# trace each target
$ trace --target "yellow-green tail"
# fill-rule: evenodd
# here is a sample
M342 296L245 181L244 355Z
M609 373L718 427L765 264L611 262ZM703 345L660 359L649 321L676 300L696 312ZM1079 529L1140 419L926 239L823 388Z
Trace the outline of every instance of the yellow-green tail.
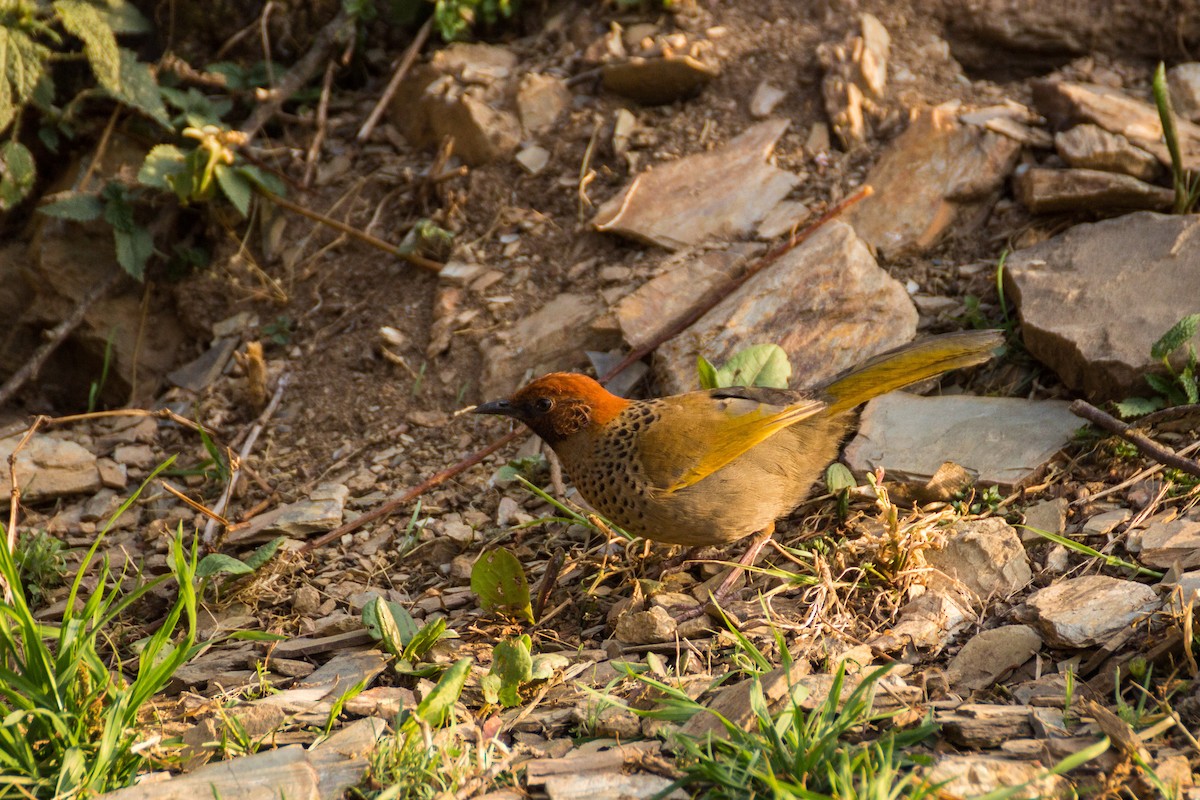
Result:
M938 375L950 370L979 364L989 360L1003 341L1003 332L998 330L983 330L942 335L908 344L874 357L834 380L823 388L831 400L827 413L835 414L847 411L877 396Z

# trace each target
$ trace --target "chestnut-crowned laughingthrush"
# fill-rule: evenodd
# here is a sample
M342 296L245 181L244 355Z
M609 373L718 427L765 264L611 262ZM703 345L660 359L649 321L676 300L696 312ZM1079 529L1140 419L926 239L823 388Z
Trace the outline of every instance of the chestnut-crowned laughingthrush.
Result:
M597 381L577 373L553 373L534 380L507 399L483 403L474 412L508 416L525 423L553 449L577 490L599 513L632 534L661 542L694 546L732 542L757 532L763 535L742 562L749 563L774 526L774 521L800 505L826 466L836 457L841 442L855 416L849 412L874 397L953 369L983 363L1003 341L999 331L978 331L943 335L911 343L868 360L820 386L801 391L737 387L704 390L647 400L627 400L609 393Z

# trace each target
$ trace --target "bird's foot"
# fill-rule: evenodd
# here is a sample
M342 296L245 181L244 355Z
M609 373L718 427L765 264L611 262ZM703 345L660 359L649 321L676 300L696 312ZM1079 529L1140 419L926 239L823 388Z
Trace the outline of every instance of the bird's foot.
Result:
M766 543L770 540L774 530L774 524L766 529L755 534L747 546L746 550L736 565L732 567L716 590L712 594L708 603L701 603L677 612L672 615L677 622L684 622L706 614L710 605L720 606L732 594L738 579L745 573L746 569L754 564Z

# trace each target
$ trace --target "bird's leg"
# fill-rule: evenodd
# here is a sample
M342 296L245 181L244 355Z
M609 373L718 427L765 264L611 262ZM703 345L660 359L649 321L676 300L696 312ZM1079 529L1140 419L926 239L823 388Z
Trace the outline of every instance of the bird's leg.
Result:
M711 602L720 605L730 593L738 577L749 567L753 565L762 549L771 538L775 527L773 523L761 531L753 535L743 555L722 582L712 597ZM702 603L675 616L677 623L696 618L706 612L707 604Z

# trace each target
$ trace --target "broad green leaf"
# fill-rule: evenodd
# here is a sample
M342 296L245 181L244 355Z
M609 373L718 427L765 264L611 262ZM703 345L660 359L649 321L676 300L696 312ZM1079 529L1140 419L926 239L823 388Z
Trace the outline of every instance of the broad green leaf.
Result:
M248 216L250 203L253 192L251 183L238 169L219 163L215 168L215 175L218 183L227 198L243 217Z
M0 211L8 211L23 201L32 189L36 179L36 168L32 154L23 144L13 139L0 144Z
M380 597L375 597L363 609L362 617L364 625L373 637L377 640L383 638L379 620L379 608L386 607L390 612L390 617L394 622L399 631L399 640L403 646L408 644L418 632L418 626L406 609L397 603L385 601Z
M786 389L791 373L791 367L785 351L776 344L764 344L749 347L733 355L717 372L717 379L719 387L742 386L749 387L753 386Z
M479 598L482 609L487 612L501 610L521 617L530 623L534 623L529 588L523 567L516 557L506 549L501 548L482 554L472 568L471 589Z
M446 630L446 623L444 618L440 618L424 625L412 636L403 650L402 658L411 662L418 661L432 649L443 636Z
M435 728L444 725L449 718L455 704L460 696L472 663L472 658L462 658L446 671L436 685L418 706L415 715Z
M172 185L167 181L168 176L174 176L180 174L187 168L185 153L174 145L166 144L160 144L153 147L147 155L138 173L137 179L143 185L168 191L173 191Z
M262 545L245 559L245 563L253 570L257 570L266 564L276 553L284 541L286 537L280 536Z
M33 98L44 72L45 64L51 53L49 49L38 43L24 30L16 26L0 25L0 131L5 130L13 121L17 109Z
M564 669L570 665L570 659L558 653L545 653L533 656L531 681L539 681L546 680L553 676L555 670Z
M1163 407L1163 401L1159 398L1130 397L1123 401L1115 403L1115 408L1121 417L1127 419L1146 415Z
M118 262L129 275L139 281L143 280L146 264L154 250L152 237L148 230L140 226L135 226L128 232L119 230L114 227L114 237Z
M700 388L705 390L719 388L717 382L718 379L716 367L702 355L697 355L697 371Z
M171 129L170 120L160 94L158 85L153 72L148 64L139 61L134 52L124 48L119 48L119 85L108 90L119 101L143 113L167 129Z
M825 481L827 489L831 493L836 493L857 486L857 482L848 468L840 462L834 462L825 470Z
M286 193L286 184L276 175L251 164L237 166L238 171L257 186L277 195L282 195Z
M1191 339L1200 328L1200 312L1186 316L1180 320L1157 341L1153 345L1151 351L1152 357L1159 360L1166 358Z
M1146 373L1144 378L1148 385L1166 399L1171 400L1173 395L1178 391L1171 379L1165 376L1153 373Z
M96 195L79 192L62 192L54 196L58 199L38 207L37 212L53 217L81 222L87 222L99 218L103 211L103 205L101 201Z
M379 638L385 650L394 655L400 656L404 648L399 627L387 602L381 597L376 596L368 605L373 607L373 614L376 627L379 633Z
M232 109L232 101L224 97L210 98L193 87L185 91L172 87L162 86L159 90L162 97L167 103L181 111L185 122L190 126L200 128L206 125L221 125L221 119Z
M527 634L522 636L502 641L496 644L493 650L493 661L487 677L481 684L485 699L491 703L500 703L505 709L520 704L519 688L532 679L531 639Z
M53 4L63 28L83 42L85 55L99 84L108 91L119 95L121 91L121 70L119 50L114 33L100 13L96 6L83 0L57 0Z
M249 574L254 570L241 560L226 554L213 553L204 557L199 563L196 569L196 577L204 578L220 574L237 575Z

